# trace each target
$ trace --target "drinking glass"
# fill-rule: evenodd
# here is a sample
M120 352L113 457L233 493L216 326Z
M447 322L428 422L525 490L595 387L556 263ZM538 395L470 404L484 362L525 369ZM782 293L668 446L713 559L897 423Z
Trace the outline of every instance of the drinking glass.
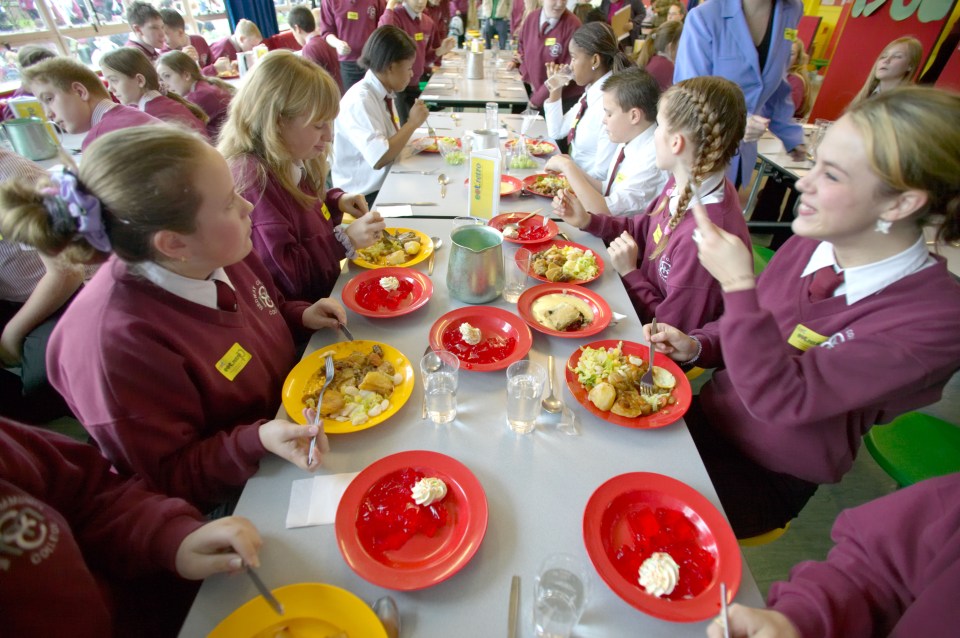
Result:
M588 573L578 559L567 554L551 554L544 559L535 583L534 616L535 635L539 638L568 638L585 610L590 584Z
M545 83L549 91L552 91L564 87L572 81L573 77L573 72L569 65L562 65L554 74L547 78Z
M499 128L499 118L498 120L499 109L498 104L494 102L487 102L485 109L485 126L487 130L496 132Z
M505 285L502 295L504 300L510 303L516 303L528 285L529 279L529 268L532 255L530 250L526 248L521 248L516 251L516 258L511 258L508 251L504 251L504 259Z
M510 429L519 434L529 434L535 429L537 418L541 410L541 400L546 378L546 372L542 366L528 360L521 360L510 365L507 369L507 418Z
M456 395L458 380L459 359L453 353L446 351L425 353L420 362L420 366L424 388L424 398L428 417L436 424L443 424L452 422L457 416L457 404Z

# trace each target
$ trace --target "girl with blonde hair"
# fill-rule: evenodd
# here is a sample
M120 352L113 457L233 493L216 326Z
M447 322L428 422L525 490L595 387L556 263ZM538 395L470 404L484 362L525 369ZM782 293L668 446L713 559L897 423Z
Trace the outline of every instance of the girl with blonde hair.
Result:
M660 25L651 36L645 39L638 55L636 62L639 67L643 68L656 79L661 90L664 91L673 84L674 64L683 27L682 21L668 21Z
M796 37L792 43L791 58L787 73L787 79L791 87L791 96L795 109L794 118L806 118L812 106L812 100L807 73L807 66L809 62L809 57L804 49L803 41Z
M227 115L227 110L236 90L233 86L217 78L203 75L196 61L182 51L174 50L161 55L156 64L157 72L162 86L182 96L188 101L200 107L208 115L207 128L209 136L215 140Z
M854 105L872 96L899 86L913 84L919 69L923 50L921 42L917 38L906 36L894 40L885 46L875 62L866 82L850 104Z
M292 299L311 301L329 295L340 273L340 260L375 242L385 225L377 213L368 213L366 202L362 194L346 194L340 189L326 190L327 160L332 142L332 126L339 109L339 91L333 78L319 66L288 51L278 50L265 55L249 74L233 102L218 147L230 165L240 193L253 204L253 245L284 295ZM348 226L340 226L345 212L359 219Z
M677 323L693 330L719 317L723 308L720 286L698 262L692 235L695 222L689 212L697 191L711 219L749 247L750 241L736 189L725 175L727 164L736 151L745 126L746 108L742 92L736 84L722 78L705 76L677 83L663 94L658 105L654 138L657 167L672 174L660 194L645 211L632 216L618 217L587 212L572 192L562 191L554 200L554 211L569 223L601 238L607 243L610 262L620 275L641 320L648 321L654 317L668 324Z

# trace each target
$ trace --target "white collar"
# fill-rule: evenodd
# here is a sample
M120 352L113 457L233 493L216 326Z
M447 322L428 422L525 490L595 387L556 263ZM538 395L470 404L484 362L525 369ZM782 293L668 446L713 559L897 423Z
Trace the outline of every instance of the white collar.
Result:
M103 99L95 106L91 114L91 126L95 125L99 123L107 112L119 105L108 99Z
M140 99L138 103L138 109L142 111L145 109L146 104L156 98L162 95L157 91L151 90L147 90Z
M304 165L303 161L296 161L291 163L290 168L290 176L294 184L299 184L302 179L304 171Z
M834 291L834 296L845 294L848 306L876 293L905 277L937 263L926 248L924 238L920 237L912 246L897 254L882 260L861 266L842 269L837 265L832 244L825 241L820 243L814 251L800 277L805 277L825 267L830 266L844 274L844 282Z
M148 51L152 53L157 53L157 49L154 47L148 44L141 39L135 34L131 32L130 40L136 43Z
M217 308L217 298L216 287L213 281L218 280L225 282L234 290L236 290L223 268L216 269L207 280L199 280L186 277L173 272L152 261L147 261L131 265L130 269L133 273L138 274L162 289L188 301L213 309Z
M367 70L362 81L366 82L373 90L374 92L381 100L385 97L393 97L393 93L389 92L372 70Z
M625 157L631 157L639 153L640 149L652 140L657 126L655 122L648 127L648 128L628 142L623 146L625 153Z
M402 4L403 7L412 20L419 20L422 14L416 13L412 10L406 4Z
M699 189L701 196L701 201L704 205L708 204L719 203L724 200L724 195L723 180L726 178L725 171L718 171L708 175L703 179ZM680 193L675 182L669 194L669 201L671 216L677 215L677 209ZM694 203L692 197L687 206L687 210L691 209Z
M541 10L539 25L541 32L545 23L549 26L544 33L547 33L551 30L556 27L560 19L561 18L548 18L546 14Z
M603 91L602 88L606 80L612 75L612 71L609 71L596 81L587 85L585 92L587 96L588 103L592 103L598 99L602 99L602 95Z

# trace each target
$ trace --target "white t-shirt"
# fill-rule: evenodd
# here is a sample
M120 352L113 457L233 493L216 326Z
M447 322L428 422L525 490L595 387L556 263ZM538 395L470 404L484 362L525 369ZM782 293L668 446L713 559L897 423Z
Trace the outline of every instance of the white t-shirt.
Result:
M644 211L661 193L669 177L668 172L660 170L656 164L656 153L654 141L654 135L657 125L653 124L642 133L626 144L617 147L603 183L604 192L612 176L620 148L625 148L624 159L619 166L618 173L614 178L609 195L604 198L611 215L626 215Z
M388 114L384 99L389 93L373 72L368 70L363 78L349 89L341 99L339 113L335 121L335 128L332 168L332 181L334 186L348 193L370 194L380 189L389 171L389 165L379 169L373 168L389 149L389 140L397 131L392 113Z
M585 94L587 101L587 107L577 126L577 134L570 152L570 156L578 166L593 178L603 180L607 174L612 160L616 159L617 145L610 141L603 120L602 85L613 74L609 72L601 78L587 86ZM580 109L579 101L566 113L562 113L562 100L544 103L545 117L549 136L555 139L561 139L567 136Z

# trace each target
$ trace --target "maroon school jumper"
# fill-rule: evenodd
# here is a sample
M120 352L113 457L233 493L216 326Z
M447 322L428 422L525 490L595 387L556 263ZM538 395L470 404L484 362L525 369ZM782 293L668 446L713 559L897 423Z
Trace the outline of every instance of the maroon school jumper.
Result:
M530 85L533 92L530 98L530 103L539 109L550 92L544 84L547 77L545 64L550 63L564 64L570 61L568 46L573 34L581 25L580 19L566 9L555 26L544 35L540 34L540 17L543 9L537 9L527 17L519 34L518 47L522 62L520 68L524 81ZM562 90L562 98L568 100L579 97L585 89L571 82Z
M450 6L450 0L441 0L436 6L430 5L428 1L423 13L429 16L433 20L438 33L441 40L447 37L449 30L449 25L451 17Z
M643 323L647 323L655 315L658 321L688 332L718 318L723 312L722 292L718 283L699 262L697 248L691 237L697 224L690 210L671 233L666 249L653 261L649 258L656 249L655 235L659 226L661 234L666 232L670 217L668 205L657 215L650 216L674 188L675 179L671 176L660 196L653 201L645 212L628 217L592 214L589 224L583 229L601 238L608 244L625 230L632 236L640 248L637 260L637 268L621 279ZM709 216L716 225L741 238L750 247L749 233L740 206L736 189L729 180L724 180L724 201L705 205Z
M302 56L314 62L326 70L333 77L342 95L343 87L338 57L335 49L326 42L322 36L315 36L310 38L302 48Z
M222 57L226 57L229 60L236 61L238 52L232 40L232 36L227 36L216 41L210 45L210 52L214 62Z
M106 112L98 123L91 128L82 142L81 149L84 150L98 137L113 131L126 128L145 125L160 124L160 120L134 107L122 105L115 105Z
M201 79L196 82L193 88L184 98L202 108L207 114L209 119L206 125L211 139L216 140L220 130L227 117L228 109L232 96L229 92L205 80Z
M47 360L49 379L120 474L142 476L150 489L185 499L203 509L236 495L267 453L258 436L259 425L275 416L280 400L280 385L296 361L290 326L302 328L302 315L308 304L284 301L254 251L242 261L225 269L236 291L238 311L228 312L194 303L166 291L128 269L128 265L112 256L67 309L49 341Z
M385 2L381 0L324 0L320 5L320 37L325 38L331 34L347 43L351 49L349 53L339 56L339 61L355 61L359 59L363 46L373 32L378 26L378 22L385 9Z
M523 18L523 14L525 10L525 3L521 0L515 0L512 6L510 21L510 35L515 38L519 36L520 31L522 27ZM463 15L467 15L465 11Z
M205 138L209 139L209 134L206 125L202 122L184 105L164 95L160 95L148 101L144 106L144 112L158 119L181 125L202 134Z
M152 634L149 611L141 606L157 601L181 603L166 609L166 616L183 619L190 601L171 596L169 586L178 587L174 574L176 552L185 537L203 525L201 514L186 502L147 492L139 482L127 481L110 472L109 464L94 447L58 434L0 419L0 519L4 535L0 548L0 596L4 609L4 636L54 636L101 637ZM149 575L150 591L143 591L144 577ZM165 579L156 577L157 572L169 572ZM175 633L180 624L166 629ZM139 595L132 595L132 589L139 589Z
M160 55L160 51L147 46L135 40L129 39L124 46L140 50L151 62L156 62Z
M408 87L418 87L420 78L423 74L428 59L432 58L433 51L441 45L432 19L424 13L417 19L411 18L405 6L401 4L391 10L386 10L380 18L378 26L393 25L404 31L413 38L416 46L416 53L411 81Z
M657 82L662 92L673 85L674 63L668 58L661 55L654 55L648 62L644 68Z
M189 44L197 51L199 60L197 62L200 67L203 74L210 76L216 76L217 72L214 66L215 59L212 55L210 46L202 36L191 34L188 36ZM165 45L160 54L175 50L166 45Z
M259 255L280 291L289 299L301 300L311 303L329 296L340 274L340 260L346 256L346 250L336 238L332 229L343 220L338 203L344 192L339 189L332 189L326 193L325 200L307 209L282 187L278 179L253 155L243 155L230 161L233 176L242 196L253 204L253 248ZM299 186L305 193L314 193L304 179ZM322 211L324 203L331 218L326 219Z
M956 604L960 587L960 473L928 480L842 513L833 528L832 536L836 544L824 562L804 562L791 569L789 582L774 583L769 594L769 607L786 615L798 628L801 636L815 636L819 638L870 638L874 636L888 636L902 638L954 638L960 623L960 607Z

